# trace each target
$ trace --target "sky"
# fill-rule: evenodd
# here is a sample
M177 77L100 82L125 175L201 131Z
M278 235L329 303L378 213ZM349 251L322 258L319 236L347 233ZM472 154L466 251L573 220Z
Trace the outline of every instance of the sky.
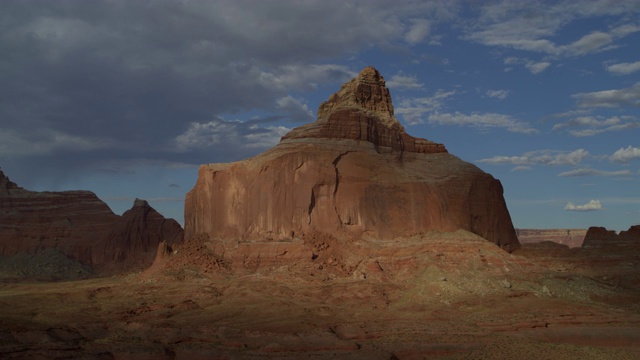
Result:
M33 191L92 190L118 214L131 207L135 198L143 198L164 215L183 223L184 196L195 184L199 164L236 161L256 155L275 145L289 129L314 121L318 105L367 65L375 66L387 80L397 117L409 134L445 144L449 152L481 168L501 181L514 225L518 228L584 228L597 225L620 231L640 222L640 0L500 1L342 1L320 0L240 1L1 0L0 5L0 168L17 184Z

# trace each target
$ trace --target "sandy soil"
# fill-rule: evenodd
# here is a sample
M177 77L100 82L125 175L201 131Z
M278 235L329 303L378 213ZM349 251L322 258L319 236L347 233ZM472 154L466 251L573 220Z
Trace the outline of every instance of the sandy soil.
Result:
M149 272L106 278L60 282L25 282L0 284L0 359L42 359L65 358L105 359L554 359L640 359L640 296L637 255L628 255L603 262L601 257L554 247L532 247L508 254L489 243L446 239L430 243L429 248L407 248L414 253L411 258L386 255L374 260L378 267L358 267L349 275L333 270L327 263L273 267L246 274L223 271L205 271L194 261L193 266L169 267Z

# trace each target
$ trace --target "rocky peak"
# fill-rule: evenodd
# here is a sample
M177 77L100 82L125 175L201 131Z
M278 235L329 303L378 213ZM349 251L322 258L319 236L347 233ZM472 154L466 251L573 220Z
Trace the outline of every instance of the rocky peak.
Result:
M342 85L341 89L320 105L318 112L318 121L326 120L331 113L341 108L351 108L365 111L369 115L377 117L377 120L387 127L400 129L404 130L394 115L394 110L389 90L386 87L386 82L378 70L370 66L363 69L356 78Z
M441 144L408 135L403 127L395 117L390 92L386 87L386 83L379 71L372 67L365 67L357 77L342 85L339 91L331 95L328 100L319 105L317 122L296 128L291 131L281 139L285 142L296 139L347 139L372 143L379 152L385 149L401 153L405 152L418 153L447 153L446 148Z

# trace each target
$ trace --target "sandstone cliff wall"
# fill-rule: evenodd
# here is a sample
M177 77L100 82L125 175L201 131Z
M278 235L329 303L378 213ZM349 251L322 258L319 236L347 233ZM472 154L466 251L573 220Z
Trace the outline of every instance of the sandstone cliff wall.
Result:
M468 230L510 251L519 245L503 196L503 189L500 182L478 168L448 153L443 145L408 135L393 114L391 99L383 79L374 68L365 68L357 78L342 86L341 90L320 106L317 122L291 130L276 147L256 157L235 163L202 165L199 170L197 183L187 195L185 206L185 238L192 239L203 235L225 242L241 241L245 242L296 241L311 233L326 233L339 238L356 239L361 237L390 239L404 237L433 230L444 231Z
M144 267L151 264L159 243L164 240L170 243L182 242L183 232L181 226L172 219L166 219L150 207L146 201L136 200L133 207L122 216L114 214L109 207L93 193L88 191L40 192L26 190L17 186L0 170L0 256L10 256L22 253L34 255L46 249L55 249L67 256L84 264L113 271Z

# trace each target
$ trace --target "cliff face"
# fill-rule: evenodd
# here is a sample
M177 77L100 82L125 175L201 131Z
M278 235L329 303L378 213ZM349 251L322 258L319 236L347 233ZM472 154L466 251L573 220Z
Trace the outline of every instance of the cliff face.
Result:
M182 242L183 231L180 225L173 219L166 219L154 209L144 200L136 199L132 208L124 213L116 225L102 238L93 245L92 262L100 267L113 268L114 264L125 263L130 267L143 268L152 264L159 245L162 241L171 246Z
M185 206L185 237L189 239L202 235L223 241L279 242L305 238L307 234L323 233L343 239L392 239L434 230L450 232L461 229L470 231L510 251L519 246L503 196L500 182L478 168L448 153L443 145L408 135L394 116L391 99L382 77L374 68L365 68L358 77L349 82L320 106L317 122L294 129L284 137L276 147L254 158L230 164L209 164L200 167L196 185L187 195Z
M0 170L0 256L10 256L22 253L34 255L46 249L55 249L67 256L84 264L99 268L106 267L116 270L150 265L158 245L162 240L172 243L182 241L182 230L179 224L173 220L164 218L143 201L136 201L132 209L119 216L113 213L108 206L93 193L88 191L36 192L23 189L12 182Z

